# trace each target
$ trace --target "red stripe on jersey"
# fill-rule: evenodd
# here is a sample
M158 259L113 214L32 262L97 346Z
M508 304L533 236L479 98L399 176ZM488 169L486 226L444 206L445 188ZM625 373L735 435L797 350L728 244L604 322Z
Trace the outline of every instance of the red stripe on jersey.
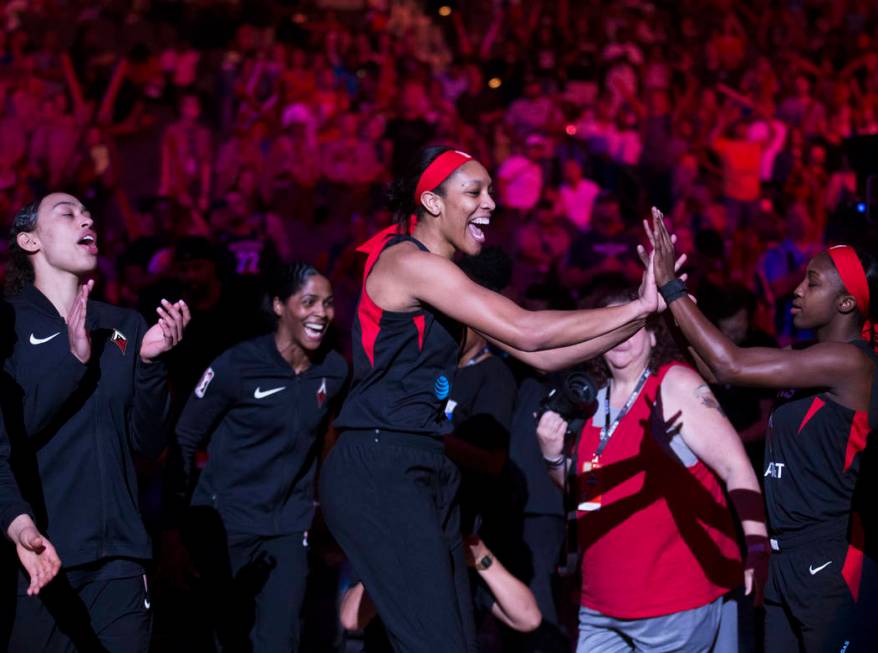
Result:
M383 313L382 309L373 302L366 292L364 287L360 300L358 308L358 315L361 332L361 343L371 365L374 366L374 352L375 346L380 330L380 321Z
M846 555L842 571L842 575L847 585L855 602L857 602L861 583L864 553L863 554L865 534L860 517L858 513L853 513L851 527L851 540Z
M798 429L797 434L800 433L813 416L826 404L820 397L815 397Z
M847 472L852 464L856 454L863 450L866 444L867 437L870 431L868 420L868 414L864 411L857 411L854 416L848 438L846 450L844 471Z
M361 332L361 344L371 364L374 368L374 349L380 330L380 322L383 311L370 297L366 289L366 280L384 247L370 241L372 247L364 267L362 291L357 311ZM388 229L378 235L385 241L393 235Z
M418 332L418 343L419 351L423 349L424 334L425 328L425 315L417 315L412 318L416 328Z

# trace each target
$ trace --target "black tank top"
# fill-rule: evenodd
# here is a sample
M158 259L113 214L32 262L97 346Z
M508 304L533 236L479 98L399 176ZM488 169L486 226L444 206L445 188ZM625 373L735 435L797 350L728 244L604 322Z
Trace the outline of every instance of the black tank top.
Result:
M774 536L794 536L814 527L844 535L849 526L855 487L859 473L861 455L871 431L878 426L878 388L873 380L871 411L855 411L834 401L822 392L788 396L786 402L775 409L770 418L766 442L765 468L763 472L769 531ZM864 350L878 365L878 358L865 342L852 343Z
M429 251L422 243L407 235L394 235L368 257L364 271L363 286L352 331L353 372L351 389L334 424L341 430L375 429L423 435L440 435L451 431L451 424L444 413L459 355L462 331L460 324L428 306L412 312L396 312L383 310L372 301L365 288L365 281L383 251L402 242L412 242L423 251Z

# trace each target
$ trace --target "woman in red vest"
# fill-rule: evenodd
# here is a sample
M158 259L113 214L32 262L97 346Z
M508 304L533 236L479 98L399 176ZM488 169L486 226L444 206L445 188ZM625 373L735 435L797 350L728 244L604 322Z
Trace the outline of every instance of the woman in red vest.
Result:
M599 388L596 414L588 419L571 457L562 454L567 423L551 410L543 414L537 428L541 448L554 481L563 486L567 480L576 502L579 546L582 556L582 587L578 652L676 650L694 651L737 650L736 604L726 596L742 584L758 598L766 571L768 546L760 487L739 438L703 379L693 369L677 360L672 340L655 316L639 331L595 361L593 374ZM745 532L748 551L743 568L731 511L725 499L726 488ZM598 304L612 306L629 300L629 292L610 293Z

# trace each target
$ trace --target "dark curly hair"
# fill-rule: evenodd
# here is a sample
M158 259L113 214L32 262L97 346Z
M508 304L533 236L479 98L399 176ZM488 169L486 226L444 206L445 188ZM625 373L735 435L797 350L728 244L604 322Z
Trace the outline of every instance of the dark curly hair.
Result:
M9 259L7 263L5 285L7 295L14 295L18 293L27 285L34 282L34 270L27 252L18 245L17 234L31 232L36 228L39 207L42 200L41 199L24 206L16 212L10 231L8 250Z
M666 316L653 314L647 318L646 329L655 335L656 343L651 352L648 363L648 368L655 374L661 367L671 362L685 360L668 326ZM600 308L615 304L626 303L638 298L638 288L620 287L603 288L592 295L587 303L591 308ZM605 387L611 373L602 355L589 361L585 368L597 388Z

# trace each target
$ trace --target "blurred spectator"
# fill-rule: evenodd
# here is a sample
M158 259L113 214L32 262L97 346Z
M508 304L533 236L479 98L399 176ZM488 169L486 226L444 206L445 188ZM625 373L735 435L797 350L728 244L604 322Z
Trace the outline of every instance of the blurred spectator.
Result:
M559 189L559 209L571 224L579 231L588 231L590 226L593 206L600 192L600 187L593 181L583 177L581 164L575 160L569 159L562 163L563 181Z
M505 208L525 212L529 211L535 207L542 194L544 181L543 170L540 162L544 155L545 148L547 144L545 138L536 134L527 137L523 153L512 155L501 164L497 172L498 192L500 203Z
M197 207L203 211L207 209L210 200L213 161L212 156L212 139L209 130L198 121L201 115L201 101L197 95L189 93L183 95L180 101L180 119L168 127L162 137L161 158L161 178L158 195L172 197L185 206Z

